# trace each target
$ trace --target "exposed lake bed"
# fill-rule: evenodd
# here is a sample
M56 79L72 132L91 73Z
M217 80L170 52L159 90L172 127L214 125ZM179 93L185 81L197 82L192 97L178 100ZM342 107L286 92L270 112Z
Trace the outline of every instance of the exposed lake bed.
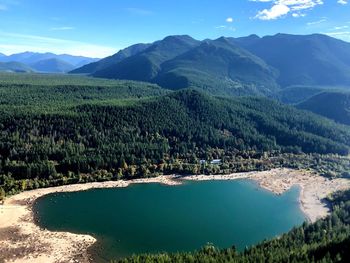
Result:
M17 228L21 241L10 240L4 231L0 232L0 243L2 248L7 248L6 254L8 262L54 262L75 259L81 262L87 262L91 259L86 249L96 243L96 238L89 235L84 231L77 232L81 234L72 234L66 229L59 229L60 232L45 230L34 224L34 220L32 206L36 199L51 193L60 192L73 192L87 190L92 188L125 187L132 183L157 183L175 185L181 184L181 180L175 179L175 176L163 176L155 178L124 181L86 184L82 185L73 185L54 188L42 189L22 193L6 200L5 205L0 207L0 229ZM254 179L262 187L279 194L289 189L294 185L301 185L301 190L300 197L303 210L311 221L315 221L317 213L320 218L327 213L327 208L319 201L329 193L344 189L349 188L349 181L344 179L329 180L308 172L282 169L270 170L272 171L213 176L194 176L183 178L187 180L221 180L242 179L247 178ZM235 245L239 247L233 238L227 238L227 243L217 244L212 240L204 238L192 247L188 247L188 249L197 249L207 241L222 247ZM166 187L167 192L175 192L182 188L186 188L187 182L185 185L180 187ZM234 184L242 184L256 189L256 185L240 180ZM288 231L290 229L282 229L284 230L262 237L268 238L276 234L280 234L284 231ZM298 207L297 189L293 190L295 195L294 200L296 206ZM143 189L152 189L152 187L162 187L159 185L150 184ZM13 253L13 251L18 251L23 250L23 246L27 246L26 253ZM229 223L227 227L222 227L227 233L230 228ZM127 190L138 189L139 185L129 188ZM261 237L254 240L249 244L260 241ZM307 212L312 210L317 212L312 213L308 216ZM31 232L32 239L25 236ZM190 183L187 185L200 185L204 183L195 184ZM98 193L106 190L92 191ZM215 224L216 220L208 221ZM214 186L209 182L208 187ZM108 189L113 193L115 189ZM39 248L41 249L33 249L33 246ZM196 223L201 222L197 218ZM295 222L288 227L294 226ZM83 194L90 194L89 191ZM242 189L242 185L238 188ZM189 203L185 201L181 203ZM207 220L203 218L203 222ZM78 193L71 193L74 195Z

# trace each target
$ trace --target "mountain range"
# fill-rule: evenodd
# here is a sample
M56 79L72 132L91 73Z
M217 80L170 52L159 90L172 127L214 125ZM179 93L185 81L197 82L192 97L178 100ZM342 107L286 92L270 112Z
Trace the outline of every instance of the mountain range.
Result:
M21 72L41 72L82 74L100 78L130 80L154 83L166 89L175 90L186 88L197 89L216 96L254 95L272 97L284 103L294 104L298 108L308 110L343 124L350 125L349 114L349 94L338 90L350 90L350 43L345 42L322 34L302 35L277 34L273 36L260 37L256 35L251 35L246 37L232 38L221 37L214 40L207 39L200 41L186 35L169 36L149 44L136 44L126 48L111 56L100 60L91 58L67 55L56 55L52 53L40 53L26 52L7 56L0 53L0 71Z
M58 73L64 73L83 66L90 63L97 61L99 59L80 56L67 55L67 54L58 55L51 53L44 53L26 52L14 54L7 56L3 54L0 54L1 71L28 72L35 72ZM13 63L16 63L16 69L20 67L20 70L13 70Z
M135 80L155 83L164 88L176 90L183 88L197 88L216 95L263 95L274 96L277 90L283 89L292 85L308 85L312 86L335 85L350 86L350 43L345 42L322 34L302 35L277 34L273 36L260 37L256 35L238 38L221 38L214 40L199 41L185 35L167 37L151 44L137 44L120 51L112 56L84 66L71 72L77 74L88 74L95 77Z

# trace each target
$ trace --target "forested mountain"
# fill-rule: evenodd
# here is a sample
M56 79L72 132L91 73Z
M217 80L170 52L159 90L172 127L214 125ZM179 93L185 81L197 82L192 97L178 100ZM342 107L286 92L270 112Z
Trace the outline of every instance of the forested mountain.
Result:
M251 94L252 95L266 95L276 97L276 89L291 86L350 86L350 43L345 42L322 34L306 35L279 34L261 38L256 35L238 38L220 38L216 40L209 40L197 41L188 36L171 36L148 45L142 44L135 45L125 49L110 57L75 70L70 73L83 73L98 77L117 79L139 80L156 83L164 88L172 89L195 88L206 91L215 95L226 96Z
M202 250L192 253L179 253L171 254L163 253L156 255L138 255L118 261L113 261L122 263L161 262L167 263L178 262L226 262L245 263L268 262L274 263L287 262L318 263L346 262L350 262L350 191L340 193L336 193L329 199L333 211L331 215L324 219L319 220L313 224L304 223L302 226L295 228L288 233L276 238L245 249L241 252L237 251L234 247L226 249L220 250L210 245L206 246Z
M94 73L93 76L98 77L121 79L128 79L133 80L153 82L161 70L161 64L185 52L198 45L200 42L188 36L169 36L162 40L154 43L145 50L133 56L127 58L116 64L110 66Z
M141 52L150 46L150 44L136 44L126 48L111 56L100 60L99 61L87 64L70 72L70 73L75 74L92 74L96 72L96 71L100 71L105 69L116 64L129 57L137 54Z
M33 72L34 70L30 67L24 64L17 62L0 62L0 71L9 72Z
M263 163L260 157L271 154L278 157L273 159L274 165L292 165L294 157L280 158L278 156L285 153L298 154L304 153L317 154L331 153L345 155L349 154L350 140L350 130L325 118L262 98L244 98L226 99L212 97L191 89L174 92L169 92L154 85L143 83L80 78L73 77L68 85L69 77L63 78L60 85L57 76L40 77L23 75L13 83L8 77L1 78L2 82L0 90L0 126L2 130L0 137L0 183L7 193L39 187L86 181L113 179L124 177L147 176L157 173L214 173L224 170L228 172L262 169L273 164L268 158ZM220 157L223 161L223 167L200 166L198 159L212 160ZM304 156L296 165L302 165L308 158ZM317 165L321 167L319 156Z
M64 73L72 70L74 67L73 65L66 62L60 59L50 58L52 59L47 59L41 60L30 65L34 70L38 72L55 73Z
M199 88L208 91L213 94L220 95L265 94L270 94L276 91L277 85L275 82L276 72L271 68L262 60L236 45L231 43L225 38L220 38L213 41L208 40L204 41L198 46L162 64L162 68L158 75L154 81L161 86L173 89L178 89L192 87Z
M297 105L298 108L307 110L334 120L337 122L345 124L350 125L350 92L332 91L327 91L318 94L301 103Z
M2 110L37 114L46 113L56 114L61 113L72 113L72 108L82 104L107 104L116 105L144 98L164 95L170 92L154 84L130 81L124 81L94 78L79 76L52 74L14 74L0 73L0 111Z
M213 41L207 40L202 42L196 41L187 36L171 36L155 43L145 50L133 56L127 58L116 64L113 64L99 71L93 73L93 76L120 79L129 79L147 81L156 83L165 88L176 89L194 87L218 95L268 94L270 94L278 88L275 82L276 72L260 59L224 38L221 38Z
M279 70L280 75L277 80L282 87L293 85L350 85L350 43L345 42L328 36L319 34L307 35L300 35L278 34L273 36L267 36L260 38L255 35L240 38L232 39L231 40L262 59L269 65Z

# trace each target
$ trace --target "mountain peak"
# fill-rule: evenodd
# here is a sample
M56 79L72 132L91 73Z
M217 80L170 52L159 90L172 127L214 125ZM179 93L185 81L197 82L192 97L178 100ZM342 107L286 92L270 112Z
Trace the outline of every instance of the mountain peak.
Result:
M159 46L163 46L166 47L167 45L171 45L190 46L194 46L198 44L198 41L187 35L172 35L166 37L162 40L154 42L150 48L155 48Z
M162 40L164 41L175 40L190 41L194 41L194 40L191 36L187 35L171 35L166 37Z
M260 37L258 35L254 34L249 34L251 35L247 36L247 38L254 39L260 39Z
M217 42L230 43L227 37L222 36L218 38L213 41Z

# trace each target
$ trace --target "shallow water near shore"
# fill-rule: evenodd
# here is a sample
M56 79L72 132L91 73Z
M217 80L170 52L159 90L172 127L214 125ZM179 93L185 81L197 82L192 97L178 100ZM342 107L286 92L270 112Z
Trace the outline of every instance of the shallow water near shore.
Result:
M213 181L189 182L176 186L168 186L157 184L135 184L126 188L98 189L79 192L49 194L38 199L35 203L33 208L36 215L37 224L52 231L61 231L82 234L89 234L95 237L98 241L90 250L97 261L103 262L141 253L188 251L197 250L209 242L220 248L235 246L239 250L265 239L274 237L288 231L294 226L300 225L305 219L298 202L299 190L296 186L280 196L259 188L256 183L249 180L236 180L234 181Z

